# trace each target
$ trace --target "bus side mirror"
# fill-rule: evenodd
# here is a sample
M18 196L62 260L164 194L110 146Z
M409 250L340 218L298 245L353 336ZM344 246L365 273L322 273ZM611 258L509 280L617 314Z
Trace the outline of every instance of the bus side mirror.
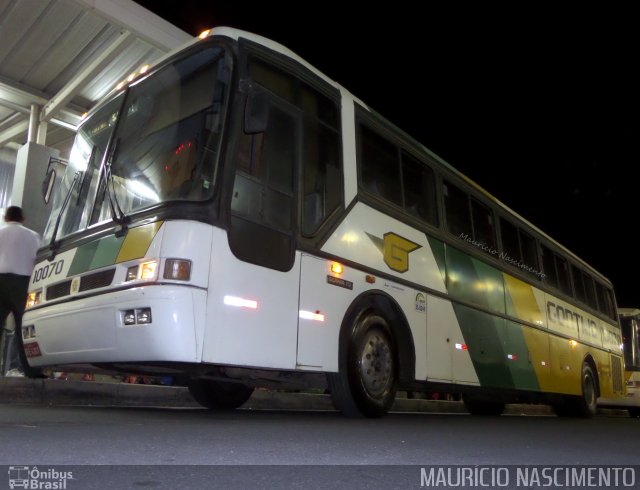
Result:
M244 121L244 132L247 134L257 134L266 132L268 124L270 108L269 100L267 94L261 91L253 90L248 94L245 110Z
M48 204L51 197L52 192L56 177L56 172L54 168L48 169L43 182L42 187L42 194L45 204Z

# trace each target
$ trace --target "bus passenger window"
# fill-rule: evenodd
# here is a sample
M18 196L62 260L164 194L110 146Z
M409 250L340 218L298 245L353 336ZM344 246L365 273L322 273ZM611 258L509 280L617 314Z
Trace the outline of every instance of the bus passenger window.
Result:
M398 153L397 148L387 140L362 125L361 129L362 183L364 189L385 199L397 205L402 206Z
M469 203L467 194L451 184L445 182L443 185L443 192L444 196L447 226L448 231L461 239L465 239L465 236L473 239L473 232L471 224L471 219L469 207Z
M576 267L572 265L571 268L572 275L575 291L575 295L576 299L584 303L587 303L584 282L582 272Z
M541 248L542 250L542 257L543 271L545 275L545 279L546 283L554 287L558 287L558 276L556 271L554 259L553 254L550 249L543 245Z
M569 273L569 267L567 261L562 257L556 254L555 254L556 267L558 274L559 284L561 291L570 296L573 296Z
M433 225L437 225L437 214L435 190L435 176L432 169L412 157L405 152L402 152L402 171L404 194L404 208L413 215Z
M471 197L471 208L474 240L484 245L487 245L495 249L495 239L494 222L491 208Z

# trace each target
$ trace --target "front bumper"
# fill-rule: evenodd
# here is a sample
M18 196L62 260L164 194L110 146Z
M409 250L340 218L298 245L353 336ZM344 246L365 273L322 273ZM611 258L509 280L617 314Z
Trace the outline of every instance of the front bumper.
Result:
M78 299L25 312L22 329L35 335L23 340L31 367L41 367L85 363L140 362L200 362L201 351L198 347L196 311L203 312L207 292L196 288L172 285L149 285ZM151 309L151 323L143 324L125 325L124 318L127 311L147 308Z

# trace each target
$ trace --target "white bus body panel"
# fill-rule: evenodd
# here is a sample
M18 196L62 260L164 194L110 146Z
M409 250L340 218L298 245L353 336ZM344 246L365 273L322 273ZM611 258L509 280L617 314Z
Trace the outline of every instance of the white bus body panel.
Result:
M210 273L207 313L207 325L202 356L203 362L268 368L295 369L300 271L300 252L296 252L295 263L290 271L282 272L251 264L237 259L230 250L226 231L214 227L212 245L212 261ZM256 301L256 308L226 304L239 300ZM234 299L225 302L225 297ZM256 242L255 247L262 246Z
M443 277L425 234L406 224L401 222L362 203L357 203L335 231L324 246L323 251L356 263L362 264L366 267L400 277L405 280L444 294L447 292ZM401 306L410 326L415 348L416 362L415 380L454 382L465 384L480 384L468 350L456 348L456 344L464 345L463 336L450 301L436 297L390 280L378 278L375 285L366 284L363 290L380 289L392 297ZM384 254L381 248L385 234L392 232L421 246L409 253L409 268L404 272L393 271L384 261ZM426 297L426 313L422 312L416 296L421 293ZM302 280L301 302L305 300L305 281L309 280L306 273ZM301 326L301 343L311 344L311 339L305 339L304 330ZM364 283L364 272L358 272L360 285ZM332 365L323 365L325 370L338 370ZM299 359L306 359L303 355L318 356L314 353L305 354L299 353ZM337 345L333 354L337 358ZM359 290L354 286L354 293ZM306 307L302 302L301 309ZM332 325L328 330L334 330Z

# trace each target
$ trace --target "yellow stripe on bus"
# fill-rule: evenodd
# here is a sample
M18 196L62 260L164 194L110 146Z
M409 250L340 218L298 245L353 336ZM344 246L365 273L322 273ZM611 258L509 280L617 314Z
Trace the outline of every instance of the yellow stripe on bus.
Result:
M153 239L162 225L163 221L160 221L134 228L129 230L116 259L116 263L120 263L126 261L144 257Z

